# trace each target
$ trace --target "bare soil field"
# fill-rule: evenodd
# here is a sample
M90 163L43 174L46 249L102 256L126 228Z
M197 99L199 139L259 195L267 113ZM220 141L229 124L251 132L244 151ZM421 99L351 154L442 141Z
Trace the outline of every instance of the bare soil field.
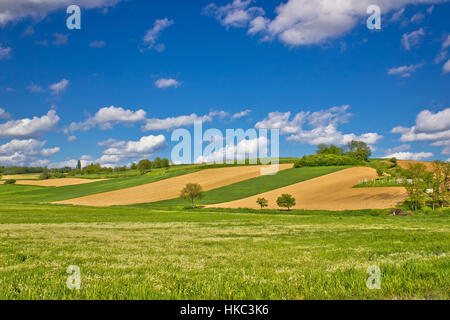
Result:
M365 178L370 179L377 177L375 169L366 167L354 167L289 186L271 191L258 195L235 201L219 204L210 205L207 207L234 208L249 208L260 209L256 202L257 198L262 197L266 198L269 203L268 209L278 209L276 201L280 195L286 193L294 196L297 204L293 209L317 210L351 210L374 209L381 209L394 207L401 202L407 197L406 190L402 187L351 188L358 184L360 180Z
M77 185L95 182L102 181L106 179L92 179L70 178L62 178L60 179L38 180L18 180L17 179L16 184L23 185L40 186L47 187L59 187L73 185Z
M201 185L204 191L215 189L221 187L260 176L261 168L269 166L243 166L239 167L221 168L203 170L193 173L148 184L119 190L87 196L79 198L55 202L59 204L65 204L80 205L102 207L117 205L127 205L153 202L171 199L179 197L180 192L187 183L197 183ZM293 164L280 164L279 169L282 170L292 168Z
M403 160L398 160L398 163L402 168L407 169L408 169L409 164L415 164L420 163L424 165L428 171L432 171L433 169L433 162L421 161Z
M12 179L17 180L31 179L31 180L35 179L39 179L40 174L38 173L34 174L34 173L32 174L26 174L8 175L3 175L1 179L4 180Z

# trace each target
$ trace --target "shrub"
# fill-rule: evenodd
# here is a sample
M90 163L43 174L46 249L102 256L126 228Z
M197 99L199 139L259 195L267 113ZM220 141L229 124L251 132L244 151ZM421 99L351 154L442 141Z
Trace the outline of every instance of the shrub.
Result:
M294 197L292 195L288 194L282 194L277 200L277 204L278 206L283 208L287 208L288 211L290 211L290 208L296 205L296 201Z
M9 179L7 180L3 183L7 185L11 184L15 184L16 182L16 180L14 179Z
M364 163L352 157L344 155L322 154L318 154L316 155L312 155L304 156L300 159L295 162L294 167L297 168L306 167L325 166L329 166L352 165L356 165Z

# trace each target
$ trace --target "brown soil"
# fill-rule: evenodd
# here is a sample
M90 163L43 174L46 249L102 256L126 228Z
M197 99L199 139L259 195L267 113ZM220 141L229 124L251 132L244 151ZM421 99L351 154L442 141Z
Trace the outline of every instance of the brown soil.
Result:
M296 206L292 209L321 210L353 210L393 208L407 197L406 190L402 187L351 188L365 178L371 179L377 177L375 169L365 167L356 167L344 170L285 187L247 198L235 201L219 204L211 205L207 207L236 208L251 208L258 209L260 208L256 202L257 198L262 197L267 199L269 203L268 209L279 209L276 202L277 198L283 193L291 194L296 200Z

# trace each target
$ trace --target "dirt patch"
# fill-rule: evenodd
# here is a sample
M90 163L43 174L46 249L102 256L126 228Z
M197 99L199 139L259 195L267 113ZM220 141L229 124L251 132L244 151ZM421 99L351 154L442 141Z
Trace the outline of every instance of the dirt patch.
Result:
M403 168L407 170L410 164L415 164L420 163L424 165L425 165L427 171L432 171L433 169L433 162L421 161L403 160L398 160L398 165Z
M197 183L201 185L204 191L210 190L253 178L260 176L262 168L268 166L243 166L241 167L235 167L211 169L202 170L197 172L177 177L167 179L144 185L98 194L57 202L55 203L64 204L81 205L102 207L116 205L125 205L154 202L171 199L179 197L180 192L187 183ZM292 168L293 164L280 164L280 170Z
M23 185L39 186L50 187L59 187L72 185L76 185L102 181L106 179L91 179L69 178L60 178L62 179L57 179L41 180L37 181L21 180L17 180L16 184Z
M354 167L289 186L274 190L261 194L243 199L220 204L210 205L207 207L236 208L252 208L257 209L261 208L256 203L257 198L262 197L266 198L269 203L268 209L279 209L276 203L277 197L285 193L293 195L296 199L296 205L293 209L320 210L349 210L378 209L393 208L407 197L406 190L402 187L351 188L365 178L370 179L377 177L375 169L366 167Z
M36 174L26 174L8 175L4 175L2 176L2 180L7 180L11 179L18 180L31 179L31 180L35 179L39 179L40 174L38 173Z

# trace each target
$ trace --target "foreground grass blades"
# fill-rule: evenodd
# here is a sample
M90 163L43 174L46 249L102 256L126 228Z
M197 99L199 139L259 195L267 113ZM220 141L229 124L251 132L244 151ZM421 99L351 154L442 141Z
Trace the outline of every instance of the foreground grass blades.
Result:
M448 254L450 247L450 213L444 210L437 214L405 217L390 217L384 211L332 212L293 211L289 214L272 211L263 214L253 210L224 210L208 209L178 210L152 209L144 206L105 208L89 208L26 204L2 204L0 211L0 299L357 299L448 299L450 287L450 261ZM366 268L371 265L380 266L382 274L380 290L369 290L366 286ZM68 265L78 265L81 270L81 290L69 290L66 286Z

